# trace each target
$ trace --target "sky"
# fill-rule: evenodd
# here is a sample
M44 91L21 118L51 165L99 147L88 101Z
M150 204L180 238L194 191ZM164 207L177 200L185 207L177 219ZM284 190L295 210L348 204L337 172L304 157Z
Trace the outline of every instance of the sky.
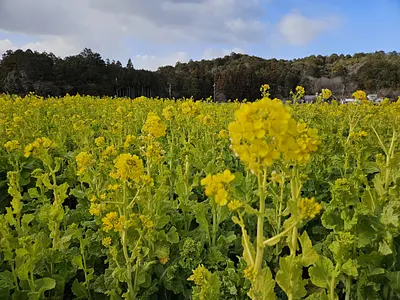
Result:
M400 52L400 0L67 0L0 0L0 54L7 50L24 49L51 52L60 57L78 54L86 47L100 53L103 58L120 60L124 65L130 57L136 69L156 70L160 66L193 60L210 59L227 55L232 52L253 55L265 58L291 59L304 57L309 55L352 54L357 52L394 51Z

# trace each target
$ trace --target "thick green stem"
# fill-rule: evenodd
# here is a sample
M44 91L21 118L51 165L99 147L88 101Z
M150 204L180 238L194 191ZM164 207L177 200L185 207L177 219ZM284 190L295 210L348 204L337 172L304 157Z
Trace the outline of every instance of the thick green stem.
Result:
M269 239L264 241L264 245L268 246L271 245L275 244L277 241L278 239L278 242L280 238L284 236L289 232L293 230L297 225L297 223L293 223L291 226L282 232L275 236L270 238Z
M346 276L345 283L345 291L346 295L345 296L345 300L350 300L351 292L351 278L350 276Z
M20 289L18 282L18 279L14 264L14 261L10 261L11 269L12 273L15 286L16 290L19 291Z
M264 232L263 234L264 226L265 204L266 179L266 170L264 170L264 174L258 173L259 202L260 200L257 224L257 248L255 264L255 270L257 274L261 274L262 267L262 263L264 251Z
M131 261L128 254L127 239L127 229L124 225L123 231L122 229L121 235L123 250L127 271L128 283L128 299L133 300L135 299L134 293L134 289L132 283L132 270ZM128 215L127 208L129 204L127 203L128 201L126 195L126 181L124 181L123 186L123 203L124 201L123 213L126 221L128 219Z
M214 247L216 246L216 238L218 226L217 221L217 214L216 205L215 202L212 206L213 223L212 226L212 242L211 246Z
M81 244L81 253L84 269L85 283L87 290L88 295L88 299L90 300L92 299L89 284L90 280L88 278L87 267L85 253L84 247L83 249Z
M296 208L298 203L300 190L299 187L299 175L298 170L295 166L292 173L291 186L291 192L292 202L293 200L296 204ZM290 254L291 258L296 256L297 244L298 230L297 226L294 226L292 230L291 237Z

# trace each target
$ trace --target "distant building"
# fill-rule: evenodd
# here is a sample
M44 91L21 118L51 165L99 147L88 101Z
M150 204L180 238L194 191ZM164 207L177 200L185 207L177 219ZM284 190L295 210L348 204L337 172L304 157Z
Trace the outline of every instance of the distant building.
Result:
M369 94L368 96L367 94L367 98L370 102L371 101L375 102L378 98L378 94Z
M301 101L301 102L308 103L312 103L317 101L317 95L304 95Z

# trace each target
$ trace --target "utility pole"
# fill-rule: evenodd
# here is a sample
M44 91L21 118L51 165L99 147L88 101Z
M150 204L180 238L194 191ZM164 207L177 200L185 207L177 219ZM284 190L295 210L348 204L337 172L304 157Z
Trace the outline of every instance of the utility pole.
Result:
M344 99L345 85L343 85L342 90L342 99Z
M171 88L171 83L168 83L169 87L169 99L173 98L171 97L172 93Z
M214 93L213 100L216 101L216 86L215 81L213 85L214 91Z

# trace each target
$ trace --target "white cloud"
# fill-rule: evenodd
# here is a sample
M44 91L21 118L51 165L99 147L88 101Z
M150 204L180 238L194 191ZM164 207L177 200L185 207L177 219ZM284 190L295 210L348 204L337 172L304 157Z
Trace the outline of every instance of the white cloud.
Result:
M157 70L158 67L163 66L170 65L175 66L176 62L180 62L183 63L188 61L188 54L185 52L177 52L169 55L163 56L140 55L136 55L132 60L135 69Z
M45 52L51 52L58 56L63 57L70 55L77 54L83 49L84 45L80 45L76 44L73 40L67 37L53 36L47 36L36 42L32 42L22 45L20 48L25 50L30 48L32 51Z
M249 44L262 42L265 37L265 25L259 21L262 17L261 0L134 0L34 0L0 0L0 29L6 32L9 39L15 45L14 34L33 42L23 45L18 41L19 48L51 52L58 56L63 56L76 54L86 47L100 53L106 58L124 60L139 53L146 53L150 55L136 58L138 64L144 67L155 68L155 63L175 64L174 57L183 60L182 54L163 55L160 51L165 44L171 52L185 51L189 48L203 49L208 45L218 45L223 48L243 47Z
M246 52L243 49L239 48L226 49L222 49L206 48L203 54L202 58L208 60L208 59L212 59L220 57L225 57L223 56L229 55L233 52L238 54L238 53L242 54Z
M330 17L326 19L314 19L308 18L298 12L292 12L282 18L278 26L279 32L283 37L288 44L295 46L302 46L308 44L321 34L326 31L338 25L338 19L334 17Z
M13 44L12 43L9 39L3 39L5 40L0 40L0 55L4 53L6 51L14 48Z

